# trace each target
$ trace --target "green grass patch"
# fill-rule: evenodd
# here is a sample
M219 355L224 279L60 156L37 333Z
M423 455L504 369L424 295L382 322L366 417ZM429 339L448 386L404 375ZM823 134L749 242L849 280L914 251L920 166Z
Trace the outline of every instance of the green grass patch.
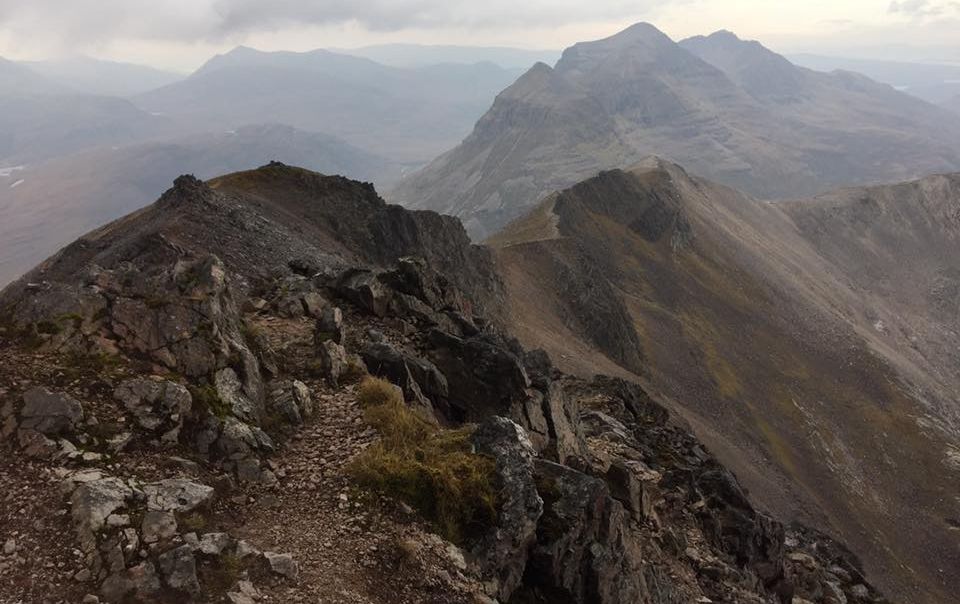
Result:
M470 438L472 426L453 430L443 428L407 407L397 389L387 381L367 377L360 386L359 395L366 421L380 432L381 438L357 457L350 465L350 473L360 485L406 502L434 524L441 535L452 542L462 544L481 534L497 520L495 460L473 453Z

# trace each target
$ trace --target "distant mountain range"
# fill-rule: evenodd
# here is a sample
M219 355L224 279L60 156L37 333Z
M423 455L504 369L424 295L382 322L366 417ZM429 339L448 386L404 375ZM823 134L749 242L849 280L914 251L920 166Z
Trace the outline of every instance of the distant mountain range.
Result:
M699 173L765 198L804 196L838 185L897 180L960 168L960 119L951 113L849 71L827 74L797 67L758 43L743 41L727 31L676 43L650 24L637 24L610 38L569 47L554 68L539 63L503 92L464 142L397 186L391 198L415 208L432 209L461 217L474 237L483 237L522 214L548 192L563 188L600 169L628 165L653 152L680 162Z
M789 59L797 65L820 71L844 70L860 73L880 82L888 84L930 102L939 103L954 95L960 94L960 64L944 64L886 61L837 57L801 53L788 55Z
M34 72L50 80L80 93L94 95L128 97L170 84L185 77L184 75L135 64L101 60L81 56L64 59L26 62L22 64Z
M554 63L560 56L560 50L532 50L504 47L485 47L444 45L384 44L351 49L330 49L336 52L370 59L382 64L400 67L420 67L441 64L473 64L486 62L495 64L506 69L520 69L524 71L537 62Z
M176 121L182 130L227 129L267 120L337 136L357 146L402 162L423 163L461 140L498 92L515 79L516 73L489 63L470 65L438 65L413 69L392 68L367 59L320 50L305 53L265 52L243 47L213 58L185 80L135 97L134 101L143 108Z

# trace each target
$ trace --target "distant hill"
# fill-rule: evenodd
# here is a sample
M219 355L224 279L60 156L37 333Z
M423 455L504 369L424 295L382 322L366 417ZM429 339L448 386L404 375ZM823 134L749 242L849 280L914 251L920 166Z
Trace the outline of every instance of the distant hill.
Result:
M250 126L233 132L197 135L169 142L154 142L118 148L88 151L18 170L0 171L0 287L82 233L150 203L155 194L179 174L192 173L204 178L264 164L273 160L298 163L325 173L347 175L359 179L389 181L397 176L397 169L381 158L352 147L333 137L299 131L286 126Z
M159 113L178 122L182 131L196 131L202 128L228 129L269 120L307 130L331 133L352 144L396 161L421 164L463 139L497 93L514 80L515 73L491 64L435 66L415 69L389 67L370 60L321 50L303 53L259 51L242 47L213 58L187 79L136 97L135 101L150 112Z
M51 94L67 92L66 88L53 82L31 69L18 63L0 57L0 98L12 96L25 96L39 94Z
M888 84L930 102L938 103L955 94L960 94L960 65L872 60L827 56L801 53L788 55L789 59L798 65L819 71L829 72L836 70L853 71L867 76L879 82Z
M162 135L167 130L168 120L143 111L125 99L66 92L30 94L0 94L0 165L15 165L40 161L93 147L129 144Z
M183 78L183 75L136 64L100 60L82 56L67 59L26 62L26 66L49 80L81 93L95 95L128 97L170 84Z
M386 65L401 67L420 67L441 64L472 64L488 62L507 69L526 69L538 62L554 63L560 56L560 50L533 50L503 47L483 47L444 45L384 44L351 49L330 49L336 52L370 59Z
M538 63L500 95L466 140L391 191L392 199L410 206L459 215L474 237L483 237L522 214L548 192L568 186L599 169L628 165L651 153L663 155L699 173L764 198L810 195L836 185L896 180L960 168L960 120L953 114L853 73L823 74L801 68L759 45L723 32L677 44L650 24L637 24L608 39L578 44L566 50L555 68Z

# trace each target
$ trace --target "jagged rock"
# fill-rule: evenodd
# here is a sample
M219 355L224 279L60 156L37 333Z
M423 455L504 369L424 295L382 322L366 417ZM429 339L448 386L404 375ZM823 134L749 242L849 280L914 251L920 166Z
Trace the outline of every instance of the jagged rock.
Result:
M231 545L233 541L229 534L225 533L207 533L202 536L196 549L202 554L210 556L218 556L225 552Z
M429 307L437 311L448 310L454 311L464 316L472 314L472 306L463 293L451 283L445 276L428 266L426 259L415 257L403 257L398 260L394 269L383 275L383 279L395 290L419 299Z
M544 513L537 530L537 543L533 549L527 571L528 581L524 587L533 594L554 601L607 604L648 601L649 595L642 568L642 553L626 527L627 517L620 503L611 498L603 482L564 466L538 459L534 465L539 492L544 501Z
M314 404L308 387L303 383L297 380L289 381L284 380L273 384L270 395L270 405L272 410L280 415L283 419L292 424L301 424L304 418L312 416L314 409Z
M349 365L349 357L344 347L331 340L321 342L317 349L318 357L324 376L332 386L337 387L341 376L345 373Z
M566 395L562 386L558 383L551 383L546 388L542 404L543 408L543 413L549 428L549 436L555 452L556 459L561 463L566 463L568 459L583 456L585 448L583 435L579 420L579 408L576 400Z
M304 312L307 316L319 319L324 316L324 313L328 305L326 300L318 292L307 292L302 296L301 300Z
M392 291L379 279L379 275L372 271L359 269L346 272L339 280L335 288L338 294L342 296L357 306L379 317L387 316L392 295Z
M192 398L188 390L181 385L158 377L146 378L136 378L123 382L114 390L114 396L123 403L126 409L133 414L138 425L147 430L161 433L161 442L168 444L177 444L184 419L190 412L192 405Z
M261 555L261 551L245 540L241 540L237 542L235 554L238 559L242 560L248 557L252 556L256 557Z
M339 344L343 344L343 316L342 311L339 307L329 306L324 309L316 325L316 337L318 345L325 340L331 340Z
M46 436L55 436L71 433L83 418L83 411L81 403L66 395L52 392L42 387L35 387L25 392L23 396L24 405L20 412L21 418L20 429L34 430Z
M537 492L534 477L533 462L536 452L520 426L507 418L493 417L480 424L472 436L472 441L478 453L495 458L498 485L503 496L496 525L471 552L483 576L490 577L495 584L494 594L500 601L507 601L522 581L530 547L536 539L537 523L543 511L543 502Z
M605 479L610 491L611 496L621 502L632 515L641 520L651 517L653 512L652 507L652 497L648 488L635 475L633 470L628 463L621 460L618 460L611 464L606 474Z
M401 387L407 402L431 410L433 401L445 401L449 393L448 381L435 365L424 359L403 353L386 341L374 341L366 344L361 352L361 356L369 371L374 375L380 376Z
M773 590L782 590L787 583L784 568L784 543L785 531L782 525L754 509L732 474L718 465L703 471L695 479L696 488L706 503L700 514L700 519L706 536L710 539L723 551L735 557L738 565L754 570L765 586Z
M221 402L237 417L247 422L256 421L259 415L256 404L248 397L244 387L236 373L232 368L227 367L218 371L215 376L214 382L217 394Z
M79 541L84 551L91 552L96 548L96 535L100 529L104 527L106 520L110 515L126 506L128 502L134 495L134 491L120 479L113 477L106 477L85 482L76 487L71 497L71 513L77 532Z
M165 541L176 535L178 526L177 521L173 513L164 511L148 510L144 515L141 527L141 533L143 541L148 544Z
M445 376L449 385L449 397L451 405L459 415L468 420L479 420L492 415L511 417L521 417L520 407L527 396L526 391L530 384L524 368L517 356L484 334L470 338L462 338L434 329L429 332L430 358Z
M182 545L160 555L157 560L158 567L166 585L179 592L194 595L199 594L200 586L196 569L196 562L192 550L189 545Z
M264 552L263 556L266 561L271 572L282 576L292 581L296 581L299 576L299 566L290 554L281 554L270 552Z
M103 597L104 601L112 604L127 601L132 597L133 601L149 602L160 592L162 587L155 567L152 562L147 561L109 576L101 585L100 592Z
M167 479L155 483L144 485L142 489L147 498L147 506L149 510L181 513L188 513L207 506L212 502L216 494L212 487L182 479Z

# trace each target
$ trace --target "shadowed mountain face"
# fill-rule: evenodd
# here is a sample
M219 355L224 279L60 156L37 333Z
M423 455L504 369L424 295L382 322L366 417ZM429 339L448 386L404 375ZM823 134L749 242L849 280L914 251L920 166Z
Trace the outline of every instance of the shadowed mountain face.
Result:
M146 109L171 117L183 128L231 128L267 120L286 124L305 130L325 132L394 160L420 164L459 141L497 93L514 79L515 73L488 63L473 65L442 65L412 69L389 67L366 59L319 50L305 53L283 52L262 52L243 47L216 57L184 81L136 97L136 102Z
M960 416L957 348L960 316L956 303L955 259L960 251L960 176L939 176L897 186L845 190L807 201L771 205L697 178L662 160L651 160L630 170L605 172L546 199L531 213L492 238L509 295L508 313L524 345L544 347L568 369L585 373L621 370L640 376L677 403L676 408L765 505L787 516L816 520L847 540L892 597L911 602L946 602L960 589L956 575L939 571L959 564L955 527L960 508L954 486L960 472Z
M275 160L304 165L324 173L339 174L363 180L390 181L399 170L382 158L357 149L334 137L304 132L285 126L250 126L231 132L190 136L172 141L141 144L118 148L88 151L4 173L0 177L0 286L6 284L73 239L93 228L148 204L163 187L179 174L190 172L206 178Z
M852 73L821 74L795 66L756 43L744 42L725 32L677 44L650 25L638 24L608 39L576 45L566 50L554 69L540 63L497 97L493 106L463 143L399 185L392 193L393 198L412 207L430 208L460 216L475 237L483 237L525 212L545 194L570 185L600 169L628 165L653 152L680 162L694 171L762 197L787 197L812 194L835 185L901 179L960 168L960 121L948 112Z

